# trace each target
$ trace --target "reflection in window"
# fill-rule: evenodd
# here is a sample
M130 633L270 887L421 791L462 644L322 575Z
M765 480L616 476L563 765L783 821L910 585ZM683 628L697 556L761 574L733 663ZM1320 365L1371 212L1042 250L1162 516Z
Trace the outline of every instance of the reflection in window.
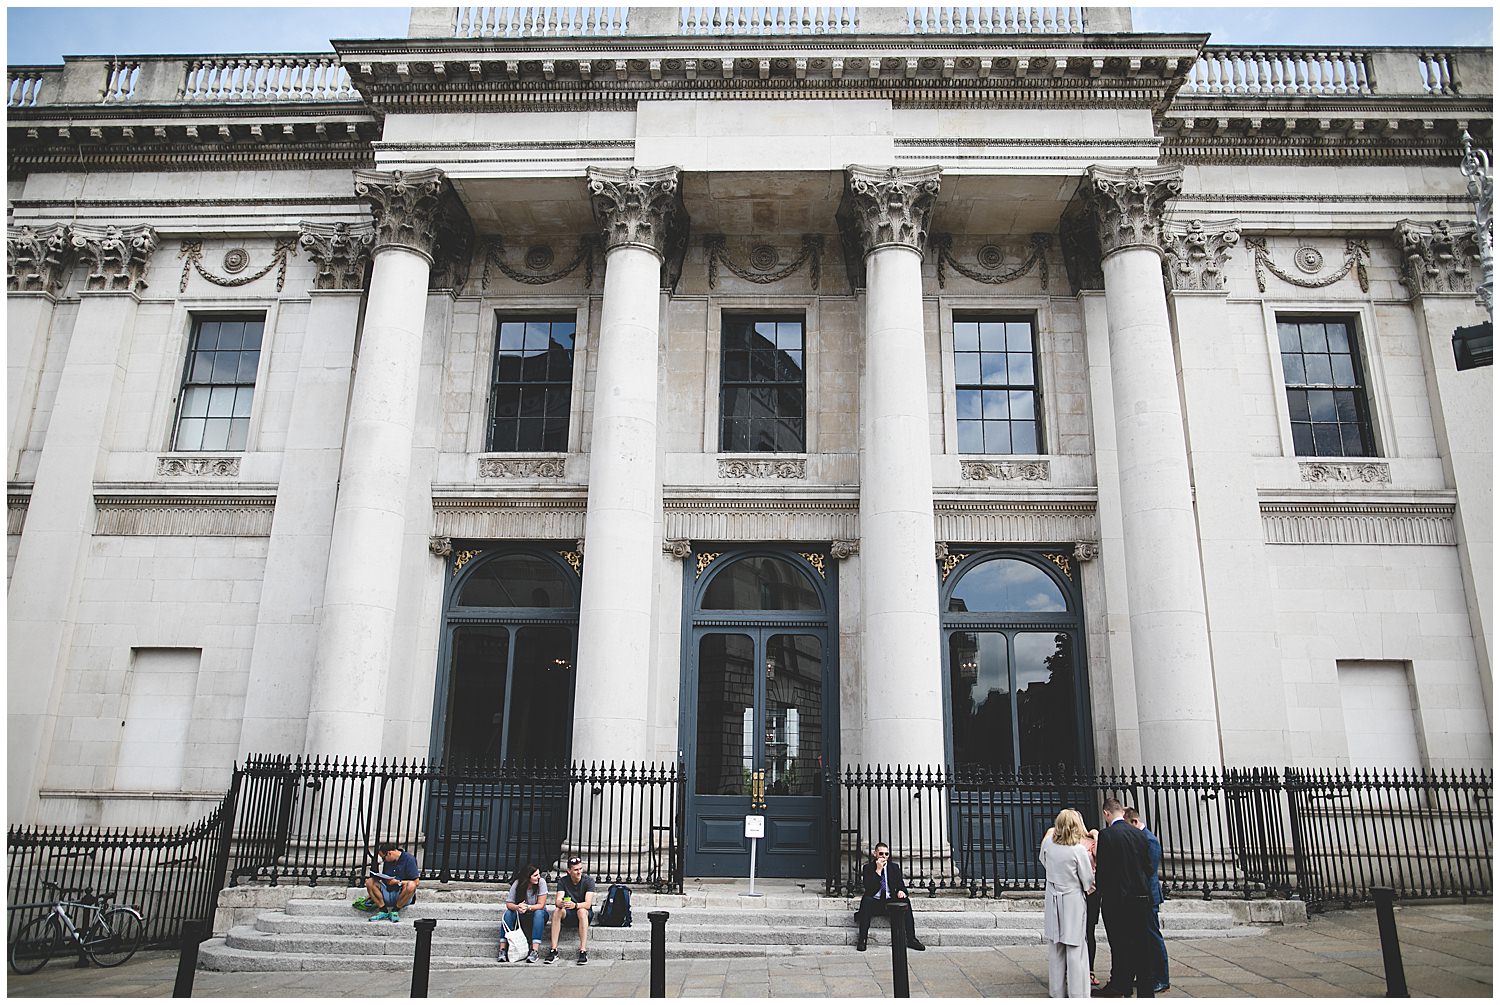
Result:
M698 665L699 679L695 792L706 795L741 795L750 793L750 779L754 764L752 744L754 707L754 641L746 635L710 634L700 640Z
M982 562L967 571L951 593L948 610L952 612L976 613L981 612L1066 612L1067 604L1062 592L1054 580L1035 565L1020 560L1003 558Z
M573 686L574 629L570 626L526 626L518 629L494 625L461 625L453 628L446 722L445 756L449 763L493 763L500 760L522 760L535 763L560 764L567 762Z
M571 626L526 626L518 629L511 672L511 695L505 741L506 758L546 764L561 764L568 760L568 735L571 717L571 707L574 631Z
M805 450L805 419L804 322L799 318L753 318L725 316L722 327L721 404L721 426L720 449L725 452L801 452Z
M466 582L458 601L460 606L503 608L515 607L546 608L573 607L576 603L576 583L557 565L539 556L527 555L509 555L487 560Z
M494 361L487 450L495 451L565 451L567 446L576 323L573 318L533 319L504 319L499 322Z
M816 591L806 576L788 561L769 557L750 557L738 560L716 574L705 593L702 608L717 610L821 610L821 604Z
M1299 456L1372 456L1375 450L1359 355L1352 333L1352 325L1346 320L1327 318L1278 319L1277 324L1295 454Z
M510 634L507 628L499 626L465 625L453 629L448 690L446 757L449 763L494 762L500 760Z
M1034 454L1039 452L1038 389L1035 364L1034 325L1030 318L954 319L954 352L958 442L960 454Z
M1012 734L1011 683L1005 634L996 632L955 632L950 635L950 670L954 761L958 764L982 766L997 770L1010 770L1015 764Z
M1078 745L1073 675L1074 659L1070 633L1050 632L1018 632L1013 636L1016 688L1016 732L1019 743L1020 764L1024 767L1076 766Z
M814 795L821 793L820 776L822 744L822 645L818 637L805 635L773 635L767 640L766 673L766 747L767 795Z

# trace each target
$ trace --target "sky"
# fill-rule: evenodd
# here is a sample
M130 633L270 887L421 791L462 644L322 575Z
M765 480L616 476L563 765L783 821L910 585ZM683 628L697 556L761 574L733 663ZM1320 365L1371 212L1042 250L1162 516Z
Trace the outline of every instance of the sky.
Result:
M276 52L330 52L330 38L405 38L409 8L390 6L299 7L77 7L8 6L6 56L12 65L56 64L66 55ZM1214 44L1460 45L1492 45L1493 27L1489 3L1457 7L1340 7L1256 6L1134 7L1135 30L1154 32L1209 32Z

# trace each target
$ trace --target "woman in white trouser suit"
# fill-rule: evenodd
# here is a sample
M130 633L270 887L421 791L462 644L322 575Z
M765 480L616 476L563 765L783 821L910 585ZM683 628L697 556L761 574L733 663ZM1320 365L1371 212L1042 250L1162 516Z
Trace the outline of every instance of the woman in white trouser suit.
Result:
M1087 909L1085 896L1094 886L1094 870L1083 842L1085 831L1081 815L1073 809L1063 809L1042 841L1039 858L1046 872L1044 911L1044 933L1049 946L1049 997L1090 998L1089 970L1085 934Z

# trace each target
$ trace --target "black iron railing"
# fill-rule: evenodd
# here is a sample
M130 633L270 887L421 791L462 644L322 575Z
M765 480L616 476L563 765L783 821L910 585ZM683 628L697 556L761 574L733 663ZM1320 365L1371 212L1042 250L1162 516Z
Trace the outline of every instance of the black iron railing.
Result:
M178 944L183 921L211 919L226 872L240 777L236 771L230 789L218 807L202 820L183 827L160 829L115 829L48 827L9 828L7 847L8 938L14 938L22 926L43 910L56 894L42 884L47 880L67 888L89 888L97 894L112 894L113 902L138 908L144 917L147 946L172 946Z
M451 766L418 761L253 757L245 766L229 882L234 885L246 878L313 884L328 880L355 885L362 883L375 843L392 840L414 854L425 879L504 882L526 863L554 876L574 854L584 859L589 873L601 883L643 884L661 892L682 890L682 770L672 764L603 764L541 765L518 762Z
M1491 891L1492 776L1487 772L1425 773L1285 770L1285 780L1275 769L1176 769L1083 774L1064 770L999 773L982 769L860 767L827 778L830 841L825 889L836 896L857 892L859 869L874 842L890 843L911 887L993 896L1007 890L1041 890L1046 882L1037 859L1040 840L1061 807L1077 808L1090 826L1097 826L1103 799L1112 796L1137 809L1163 845L1162 883L1169 896L1298 896L1314 907L1368 900L1373 885L1393 886L1406 898L1488 896Z

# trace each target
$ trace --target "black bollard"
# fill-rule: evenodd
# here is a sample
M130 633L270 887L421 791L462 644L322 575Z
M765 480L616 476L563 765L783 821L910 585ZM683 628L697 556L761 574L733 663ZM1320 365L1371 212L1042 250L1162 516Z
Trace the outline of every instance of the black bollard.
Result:
M665 925L671 913L666 911L650 911L647 916L652 926L650 948L650 983L649 998L665 998Z
M200 945L204 938L206 926L204 922L195 920L183 921L181 928L181 942L180 953L173 993L173 998L191 998L192 994Z
M424 998L428 996L429 975L431 959L431 943L437 920L430 918L416 919L413 923L416 930L416 944L414 954L410 998Z
M1372 887L1372 893L1374 897L1387 985L1386 997L1401 998L1410 997L1405 978L1394 911L1395 890L1388 887Z
M888 902L887 909L891 932L893 991L893 998L910 998L906 937L911 928L910 903L904 898L898 898Z

